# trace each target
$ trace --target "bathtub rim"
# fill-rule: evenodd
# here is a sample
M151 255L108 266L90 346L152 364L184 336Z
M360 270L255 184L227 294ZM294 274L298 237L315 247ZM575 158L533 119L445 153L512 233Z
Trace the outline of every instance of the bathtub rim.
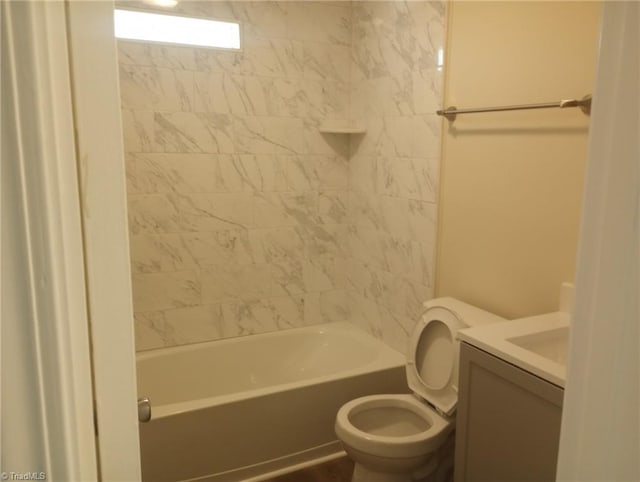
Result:
M343 321L319 324L251 335L251 341L281 336L293 333L306 332L318 334L336 333L357 336L365 345L376 348L376 357L371 361L357 367L297 381L272 385L266 387L244 390L239 392L165 404L155 405L151 397L152 416L151 420L178 415L188 412L204 409L208 407L222 405L305 387L329 382L334 380L350 378L372 372L401 367L406 364L405 356L352 323ZM223 345L242 343L248 341L244 336L208 341L178 346L159 348L138 353L136 357L136 362L148 360L163 356ZM137 397L145 397L150 396L139 391Z

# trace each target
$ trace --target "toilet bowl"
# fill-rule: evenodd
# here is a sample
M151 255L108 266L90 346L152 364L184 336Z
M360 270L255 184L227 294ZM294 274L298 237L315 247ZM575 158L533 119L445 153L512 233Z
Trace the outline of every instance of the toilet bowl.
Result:
M452 298L438 298L425 303L425 310L409 341L406 370L408 385L413 394L386 394L366 396L349 401L338 410L334 429L348 455L356 462L352 482L377 482L444 481L451 478L453 466L453 452L454 414L457 404L458 361L459 343L456 338L457 331L465 327L500 321L504 319Z

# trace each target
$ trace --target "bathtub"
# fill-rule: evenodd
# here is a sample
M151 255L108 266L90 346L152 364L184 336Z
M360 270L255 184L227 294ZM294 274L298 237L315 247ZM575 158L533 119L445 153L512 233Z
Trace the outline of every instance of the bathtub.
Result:
M151 421L140 424L142 471L144 481L178 480L227 481L261 480L343 454L333 430L335 416L340 406L351 399L373 393L407 393L403 356L349 323L329 323L310 327L144 352L137 356L138 396L150 398L152 410Z

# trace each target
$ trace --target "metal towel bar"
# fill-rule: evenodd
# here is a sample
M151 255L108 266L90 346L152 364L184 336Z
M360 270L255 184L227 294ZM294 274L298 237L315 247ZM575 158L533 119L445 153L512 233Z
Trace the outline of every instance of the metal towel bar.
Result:
M569 99L546 103L530 104L504 106L458 109L454 105L442 110L435 111L437 115L446 117L450 121L454 121L458 114L493 112L519 110L541 109L552 108L565 108L576 107L580 108L585 115L590 115L592 95L587 95L580 100L574 99Z

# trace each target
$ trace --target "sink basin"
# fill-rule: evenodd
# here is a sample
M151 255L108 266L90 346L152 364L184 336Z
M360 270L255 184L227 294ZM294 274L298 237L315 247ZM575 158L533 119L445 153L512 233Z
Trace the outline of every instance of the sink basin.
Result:
M567 350L569 334L569 327L561 327L536 333L508 338L505 339L507 341L559 364L566 365Z
M569 322L570 317L568 313L562 312L554 312L546 314L467 328L458 331L458 339L474 346L546 380L560 387L564 387L566 376L566 368L570 327Z

